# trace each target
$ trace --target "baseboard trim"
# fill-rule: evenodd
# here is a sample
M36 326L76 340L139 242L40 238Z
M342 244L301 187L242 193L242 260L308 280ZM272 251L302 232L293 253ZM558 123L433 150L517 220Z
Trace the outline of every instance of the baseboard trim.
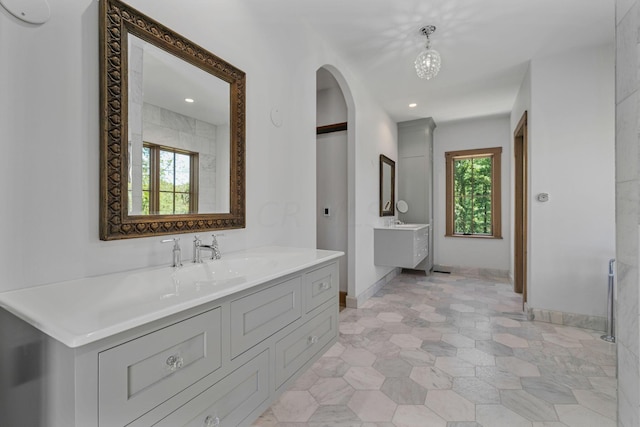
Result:
M357 308L362 306L362 304L374 295L388 283L394 278L400 274L402 268L395 268L383 277L363 292L356 297L354 297L347 295L345 302L347 308Z
M456 266L434 265L432 270L435 272L447 272L453 274L458 274L473 277L478 277L490 279L495 278L504 280L509 278L509 270L491 269L470 267Z
M602 332L606 331L607 320L606 317L578 314L551 310L541 309L530 307L528 303L525 303L525 311L529 319L553 324L583 328Z

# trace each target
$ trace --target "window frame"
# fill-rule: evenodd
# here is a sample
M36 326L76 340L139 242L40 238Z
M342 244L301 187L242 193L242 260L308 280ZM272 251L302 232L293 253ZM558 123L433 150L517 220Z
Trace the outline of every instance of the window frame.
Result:
M143 148L150 148L149 160L150 164L149 171L150 175L149 186L149 214L154 215L159 214L160 206L160 151L176 154L188 155L190 159L189 198L189 213L197 213L198 209L198 181L199 159L199 153L177 148L165 146L148 142L143 142ZM174 211L171 215L175 215L175 196L176 192L174 187L173 193L174 197Z
M502 147L493 147L489 148L461 150L445 152L446 168L446 224L445 237L481 238L482 239L502 239L501 207L501 161ZM492 162L492 168L491 179L492 183L491 194L491 212L492 234L466 234L454 233L454 216L455 212L454 205L454 161L481 157L490 157Z

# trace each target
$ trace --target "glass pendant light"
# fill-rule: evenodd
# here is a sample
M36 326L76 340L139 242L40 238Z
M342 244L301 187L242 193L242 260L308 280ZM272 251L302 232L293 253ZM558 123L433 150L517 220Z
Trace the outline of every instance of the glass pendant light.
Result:
M418 77L429 80L437 75L440 69L441 63L441 58L439 53L431 47L430 35L436 30L436 27L432 25L428 25L423 27L419 30L421 34L426 36L427 40L425 50L418 55L415 61L415 66Z

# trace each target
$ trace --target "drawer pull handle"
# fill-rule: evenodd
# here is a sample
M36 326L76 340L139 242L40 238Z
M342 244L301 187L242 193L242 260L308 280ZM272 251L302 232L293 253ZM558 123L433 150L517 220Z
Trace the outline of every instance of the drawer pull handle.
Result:
M308 344L311 345L316 344L318 341L318 336L311 336L309 337L308 338Z
M219 427L220 425L220 420L218 416L212 416L210 415L205 418L204 422L204 426L207 427Z
M166 361L166 363L172 372L183 367L184 362L183 358L179 356L174 355L169 357Z
M324 282L320 284L319 289L323 291L326 290L330 289L330 283L328 282Z

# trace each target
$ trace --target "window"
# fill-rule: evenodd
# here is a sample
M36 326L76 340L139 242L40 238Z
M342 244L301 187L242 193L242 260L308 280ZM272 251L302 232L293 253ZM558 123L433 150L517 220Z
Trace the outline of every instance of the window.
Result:
M501 238L501 204L500 185L501 157L502 147L492 148L446 152L446 236L459 237L478 237Z
M142 214L183 214L194 213L198 211L197 198L197 185L198 153L145 143L142 152Z

